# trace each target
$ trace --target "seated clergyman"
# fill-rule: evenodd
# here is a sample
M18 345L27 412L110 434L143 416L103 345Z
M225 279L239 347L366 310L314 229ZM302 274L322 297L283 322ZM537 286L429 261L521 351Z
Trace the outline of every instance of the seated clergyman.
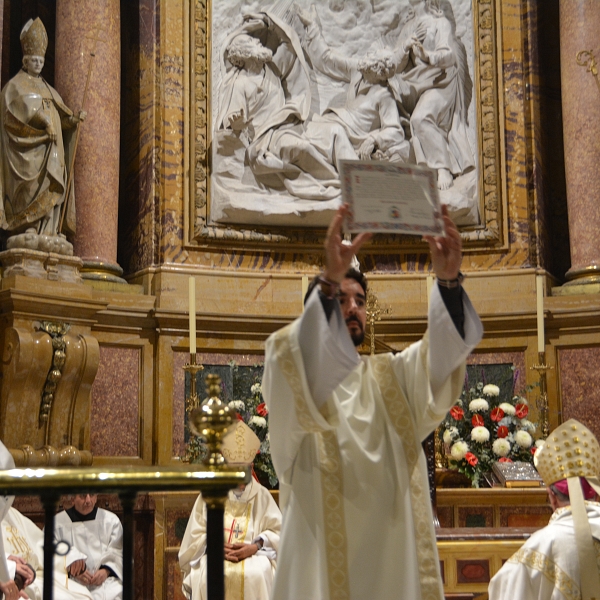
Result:
M545 528L535 532L515 554L509 559L492 579L489 588L489 600L560 600L574 598L589 600L600 598L600 505L597 500L600 493L600 482L597 477L600 467L600 445L590 430L572 418L553 431L535 457L536 466L546 485L550 503L554 511L549 523Z
M16 600L19 598L27 598L27 595L21 590L25 582L22 577L16 573L17 563L11 558L11 572L14 564L14 574L9 573L9 565L6 554L4 549L3 536L0 534L0 597L4 600ZM8 469L14 467L14 462L10 454L2 442L0 440L0 469ZM13 501L13 497L4 496L0 496L0 522L3 520ZM20 586L16 585L18 579Z
M67 556L67 569L70 575L89 589L94 600L120 600L122 596L122 577L123 557L122 552L123 530L120 520L115 514L96 506L97 495L79 494L73 497L73 506L57 514L55 522L55 540L67 542L72 550Z
M230 491L225 505L224 524L225 556L225 600L241 599L246 600L268 600L274 576L281 524L281 513L269 491L257 481L253 480L246 485ZM206 586L206 507L201 494L196 501L184 535L179 554L179 561L183 576L183 591L187 599L202 600L207 599ZM224 438L223 453L230 463L251 464L260 446L259 439L246 424L239 420L233 431Z
M44 554L43 544L44 535L38 526L11 506L13 498L5 500L8 505L1 522L2 543L7 560L8 574L19 586L23 586L23 594L15 596L14 591L10 591L12 598L27 597L33 600L42 600L44 574L43 570ZM54 583L53 588L54 600L93 600L90 592L83 586L76 581L68 579L65 564L65 557L56 555L54 561ZM0 448L6 452L0 452L0 469L7 469L14 468L14 460L0 441Z

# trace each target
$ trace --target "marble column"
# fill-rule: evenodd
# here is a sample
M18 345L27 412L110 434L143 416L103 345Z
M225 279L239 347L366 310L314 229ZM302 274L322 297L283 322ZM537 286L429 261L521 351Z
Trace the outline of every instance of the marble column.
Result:
M85 261L82 271L83 278L119 282L125 282L120 277L122 271L117 262L120 125L120 0L57 0L56 23L55 86L69 107L76 111L81 109L85 97L84 109L88 117L81 126L75 168L75 190L77 218L77 230L74 240L74 253Z
M600 283L600 245L598 234L600 227L600 144L600 84L597 71L594 76L589 51L593 51L595 58L600 61L599 33L600 29L600 2L587 0L560 0L561 85L567 195L571 257L571 268L567 273L568 285Z

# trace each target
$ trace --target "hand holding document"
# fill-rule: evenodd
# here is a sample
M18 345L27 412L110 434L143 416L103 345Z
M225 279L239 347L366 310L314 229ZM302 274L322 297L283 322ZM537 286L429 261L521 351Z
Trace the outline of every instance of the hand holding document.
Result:
M408 164L371 161L340 161L339 167L342 186L342 202L349 204L349 212L346 222L347 231L352 233L361 232L376 232L434 236L445 235L435 171L428 168Z

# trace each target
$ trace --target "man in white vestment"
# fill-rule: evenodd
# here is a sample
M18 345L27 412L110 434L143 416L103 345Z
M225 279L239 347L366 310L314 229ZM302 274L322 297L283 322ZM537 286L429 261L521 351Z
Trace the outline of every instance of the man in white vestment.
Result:
M225 600L269 600L275 571L281 524L281 513L269 491L253 478L250 483L230 491L225 505L224 522L225 552ZM189 600L206 600L206 568L207 564L206 547L206 506L200 494L193 508L182 542L179 554L179 561L183 576L183 592ZM222 451L229 464L239 463L251 464L260 446L260 440L243 421L238 421L233 431L224 438Z
M429 329L423 339L400 353L361 358L355 349L363 340L366 321L366 281L360 272L348 271L352 258L371 234L359 234L349 246L341 241L341 227L349 207L341 206L330 225L325 244L325 270L308 297L302 317L267 339L263 394L269 408L271 452L280 483L280 501L284 516L273 600L321 600L344 598L353 600L402 598L442 600L443 595L422 442L437 426L458 397L463 384L464 360L482 337L482 325L460 283L461 238L443 206L446 237L427 238L438 283L432 289L429 308Z
M14 508L10 507L6 511L0 525L2 536L2 543L7 560L8 574L11 579L19 578L23 581L25 595L15 597L27 597L33 600L42 600L43 589L44 535L38 526ZM75 581L69 579L66 570L65 557L56 555L54 561L54 583L53 588L54 600L93 600L87 589ZM0 463L0 468L15 468L11 457L9 462ZM10 498L8 504L13 504Z
M94 600L120 600L122 596L123 558L122 550L123 538L123 529L119 518L113 513L96 506L97 494L79 494L74 497L72 507L57 514L55 518L55 540L67 542L72 549L67 558L67 569L70 575L89 589Z
M20 598L29 598L24 592L19 590L13 576L9 575L9 569L6 554L4 550L3 536L0 535L0 599L7 600L16 600ZM0 470L5 470L14 468L14 461L11 455L2 442L0 440ZM15 497L0 496L0 522L3 520Z
M577 599L590 600L600 598L600 504L598 498L600 487L598 476L600 469L600 446L591 431L572 418L552 432L543 447L537 451L535 458L537 468L547 487L550 503L554 511L549 523L546 527L534 533L524 544L502 567L491 580L489 587L489 600L571 600Z

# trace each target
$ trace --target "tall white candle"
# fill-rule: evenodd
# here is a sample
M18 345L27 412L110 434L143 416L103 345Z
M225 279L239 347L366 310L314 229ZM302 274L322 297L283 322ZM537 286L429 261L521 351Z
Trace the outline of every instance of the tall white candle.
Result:
M537 275L536 278L537 313L537 331L538 353L542 353L545 352L545 340L544 317L544 275Z
M189 281L189 324L190 354L196 354L196 315L195 286L195 278L190 276Z

